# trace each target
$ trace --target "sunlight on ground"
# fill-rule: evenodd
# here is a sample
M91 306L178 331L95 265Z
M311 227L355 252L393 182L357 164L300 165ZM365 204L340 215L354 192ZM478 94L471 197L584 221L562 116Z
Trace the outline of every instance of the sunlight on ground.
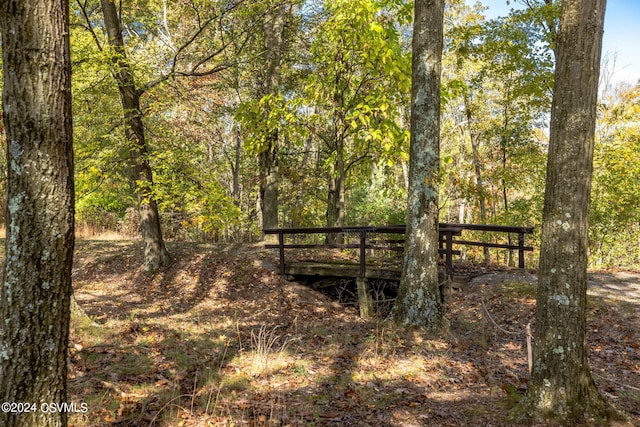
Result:
M528 377L525 340L499 332L483 312L482 300L496 324L513 331L533 320L535 286L512 283L481 285L448 295L447 314L452 327L442 338L415 331L404 331L386 324L382 319L360 320L356 307L341 305L316 291L296 283L283 280L276 273L260 267L263 253L256 249L225 251L219 247L173 243L174 264L167 270L155 274L143 273L134 267L140 260L140 243L80 242L74 280L77 300L90 317L74 319L71 336L69 396L90 405L90 414L73 414L70 425L85 427L121 425L180 427L203 426L280 426L391 425L399 427L457 425L508 425L505 414L524 392ZM640 361L636 356L639 318L601 298L589 308L593 366L606 377L629 383L640 383ZM640 400L640 394L607 381L601 387L610 398L631 408Z

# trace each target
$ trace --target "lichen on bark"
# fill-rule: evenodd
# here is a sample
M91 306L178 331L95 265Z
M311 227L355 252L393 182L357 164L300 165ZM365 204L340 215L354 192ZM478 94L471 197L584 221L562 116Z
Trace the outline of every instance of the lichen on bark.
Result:
M561 17L556 48L556 66L543 216L536 314L536 331L532 374L527 393L510 414L514 422L543 422L549 419L564 425L574 425L587 422L601 424L617 413L599 394L589 368L586 340L586 282L589 202L590 198L598 75L605 4L606 0L564 0L562 4Z
M440 329L444 323L443 310L438 280L437 262L438 252L438 190L440 130L440 82L443 33L444 0L424 1L418 0L415 5L412 76L411 128L410 163L406 237L402 275L397 299L390 315L391 319L400 324L436 329Z

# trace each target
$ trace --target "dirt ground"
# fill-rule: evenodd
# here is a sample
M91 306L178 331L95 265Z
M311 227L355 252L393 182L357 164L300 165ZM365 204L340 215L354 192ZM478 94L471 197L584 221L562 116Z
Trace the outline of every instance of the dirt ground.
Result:
M359 319L352 283L343 280L323 293L300 283L287 281L273 271L276 254L257 245L231 246L170 243L173 265L156 275L140 272L141 250L139 243L121 242L78 241L73 278L76 299L89 317L74 316L71 333L69 390L71 402L86 402L90 411L71 415L70 425L81 426L511 426L508 413L526 390L528 377L525 325L534 322L535 275L504 271L475 278L463 291L447 291L448 332L438 337L415 331L401 331L383 322L392 301L389 283L372 281L379 316L368 320ZM600 392L629 418L618 426L640 425L640 273L619 271L590 274L588 332L591 365Z
M588 275L588 294L594 297L603 297L625 302L640 301L640 272L620 270L590 272ZM489 273L472 279L472 284L476 285L487 284L499 284L505 282L519 282L533 284L537 283L537 277L534 273L513 271L511 272L501 272Z

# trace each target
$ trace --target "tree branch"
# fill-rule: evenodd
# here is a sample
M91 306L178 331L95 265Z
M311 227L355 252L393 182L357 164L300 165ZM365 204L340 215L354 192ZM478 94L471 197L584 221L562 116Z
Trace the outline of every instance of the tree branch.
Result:
M85 20L86 26L81 24L81 27L85 28L91 35L94 40L99 51L103 51L102 45L94 30L90 19L86 9L87 3L85 0L84 6L80 1L81 0L76 0L76 1Z

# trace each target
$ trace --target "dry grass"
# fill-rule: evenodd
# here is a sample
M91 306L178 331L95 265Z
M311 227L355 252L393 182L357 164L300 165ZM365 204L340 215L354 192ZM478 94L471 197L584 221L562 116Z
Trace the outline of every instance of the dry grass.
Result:
M75 232L75 236L77 240L89 240L112 241L125 240L130 238L130 236L126 236L121 233L115 231L107 230L101 230L89 224L85 223L76 223Z
M107 230L100 230L86 223L76 223L75 234L76 239L81 240L115 241L119 240L122 241L130 239L131 237L115 231ZM0 239L6 238L6 229L5 225L0 225Z

